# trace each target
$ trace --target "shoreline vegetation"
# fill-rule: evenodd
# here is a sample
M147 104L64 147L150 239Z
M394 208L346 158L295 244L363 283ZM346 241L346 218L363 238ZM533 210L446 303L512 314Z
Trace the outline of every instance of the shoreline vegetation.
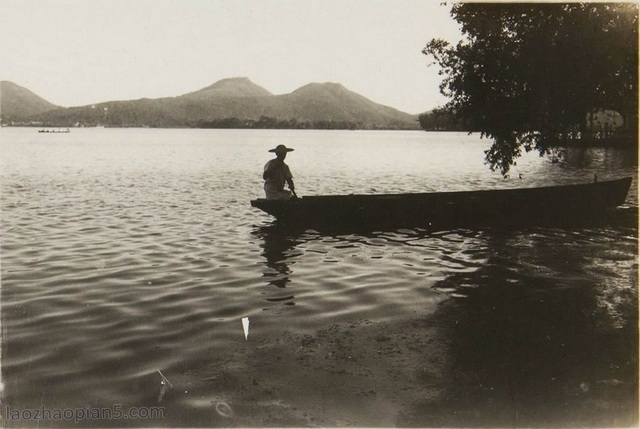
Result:
M408 128L402 124L395 127L391 126L382 126L374 124L365 124L360 122L342 121L327 120L311 121L300 121L296 119L281 119L264 116L258 119L240 119L235 117L209 121L200 121L190 128L219 129L312 129L317 130L321 129L344 130L417 130L420 128Z
M76 123L66 123L62 125L56 122L26 121L2 121L2 127L75 128L185 128L208 129L300 129L331 130L400 130L417 131L421 130L419 123L412 127L403 123L384 125L373 123L369 123L334 120L301 121L294 118L290 119L281 119L264 116L257 119L251 119L232 117L207 121L200 121L184 125L157 124L153 123L147 124L134 123L128 124L106 124L90 122Z

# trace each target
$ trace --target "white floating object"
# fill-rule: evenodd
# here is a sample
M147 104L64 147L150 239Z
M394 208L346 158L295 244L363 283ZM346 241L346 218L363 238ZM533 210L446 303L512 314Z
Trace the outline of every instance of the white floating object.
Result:
M244 317L243 319L242 317L242 322L245 339L246 341L248 336L249 330L249 319L248 317Z
M168 385L172 388L173 387L171 383L169 381L159 369L157 369L157 372L161 375L162 379L163 380L159 383L163 385L163 386Z

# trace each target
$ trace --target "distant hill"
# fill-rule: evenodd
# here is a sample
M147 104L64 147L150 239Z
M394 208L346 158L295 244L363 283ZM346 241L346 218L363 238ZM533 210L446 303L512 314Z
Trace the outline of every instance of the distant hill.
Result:
M222 79L208 87L176 97L122 101L112 101L93 105L49 110L24 118L50 126L89 126L102 125L116 127L229 127L233 128L254 127L290 127L307 128L330 127L366 129L419 129L417 115L412 115L376 103L335 83L314 83L306 85L289 94L275 95L244 77Z
M181 98L196 99L202 99L218 97L232 98L237 97L251 97L268 96L273 95L267 90L255 84L245 77L240 77L238 78L230 78L221 80L208 87L202 89L191 93L186 94Z
M364 97L347 89L340 84L334 83L311 83L296 90L290 94L282 95L280 100L288 111L286 115L294 116L307 121L344 121L358 123L370 128L383 124L387 127L393 128L418 127L417 116L411 115L392 108L375 103Z
M59 108L59 107L45 100L27 89L9 81L0 81L0 113L5 121L9 121L16 119L24 118Z

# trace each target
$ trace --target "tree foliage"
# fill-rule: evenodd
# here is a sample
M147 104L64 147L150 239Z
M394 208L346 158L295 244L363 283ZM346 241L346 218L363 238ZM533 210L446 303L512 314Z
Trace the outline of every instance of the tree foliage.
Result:
M421 128L427 131L471 131L468 124L465 123L453 114L445 109L443 108L436 108L434 110L420 114L418 118Z
M454 46L440 39L432 39L422 52L432 57L440 67L440 75L444 77L439 90L451 99L444 108L484 136L493 139L493 144L485 153L485 160L493 170L506 174L524 149L547 153L558 136L583 129L587 114L600 109L612 109L621 113L625 121L625 130L637 143L638 97L638 7L633 3L495 3L459 3L452 6L451 15L462 27L464 39Z
M241 119L233 117L208 121L200 121L192 126L199 128L221 128L244 129L329 129L333 130L376 129L373 125L368 125L346 121L333 121L329 120L311 121L299 121L295 118L285 119L280 119L266 116L262 116L258 119ZM390 129L388 128L379 128L382 129Z

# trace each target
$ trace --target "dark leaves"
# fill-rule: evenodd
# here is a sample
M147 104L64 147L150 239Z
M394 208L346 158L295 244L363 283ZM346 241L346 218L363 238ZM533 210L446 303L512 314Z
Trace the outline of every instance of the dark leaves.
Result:
M622 114L629 129L637 131L638 101L638 9L636 4L588 3L455 3L450 14L461 24L466 39L454 46L440 39L431 40L422 51L440 66L443 78L440 89L451 101L444 107L450 112L455 112L460 121L494 141L485 158L491 169L506 175L510 167L521 154L521 148L547 153L557 135L583 128L587 114L597 109L615 109Z

